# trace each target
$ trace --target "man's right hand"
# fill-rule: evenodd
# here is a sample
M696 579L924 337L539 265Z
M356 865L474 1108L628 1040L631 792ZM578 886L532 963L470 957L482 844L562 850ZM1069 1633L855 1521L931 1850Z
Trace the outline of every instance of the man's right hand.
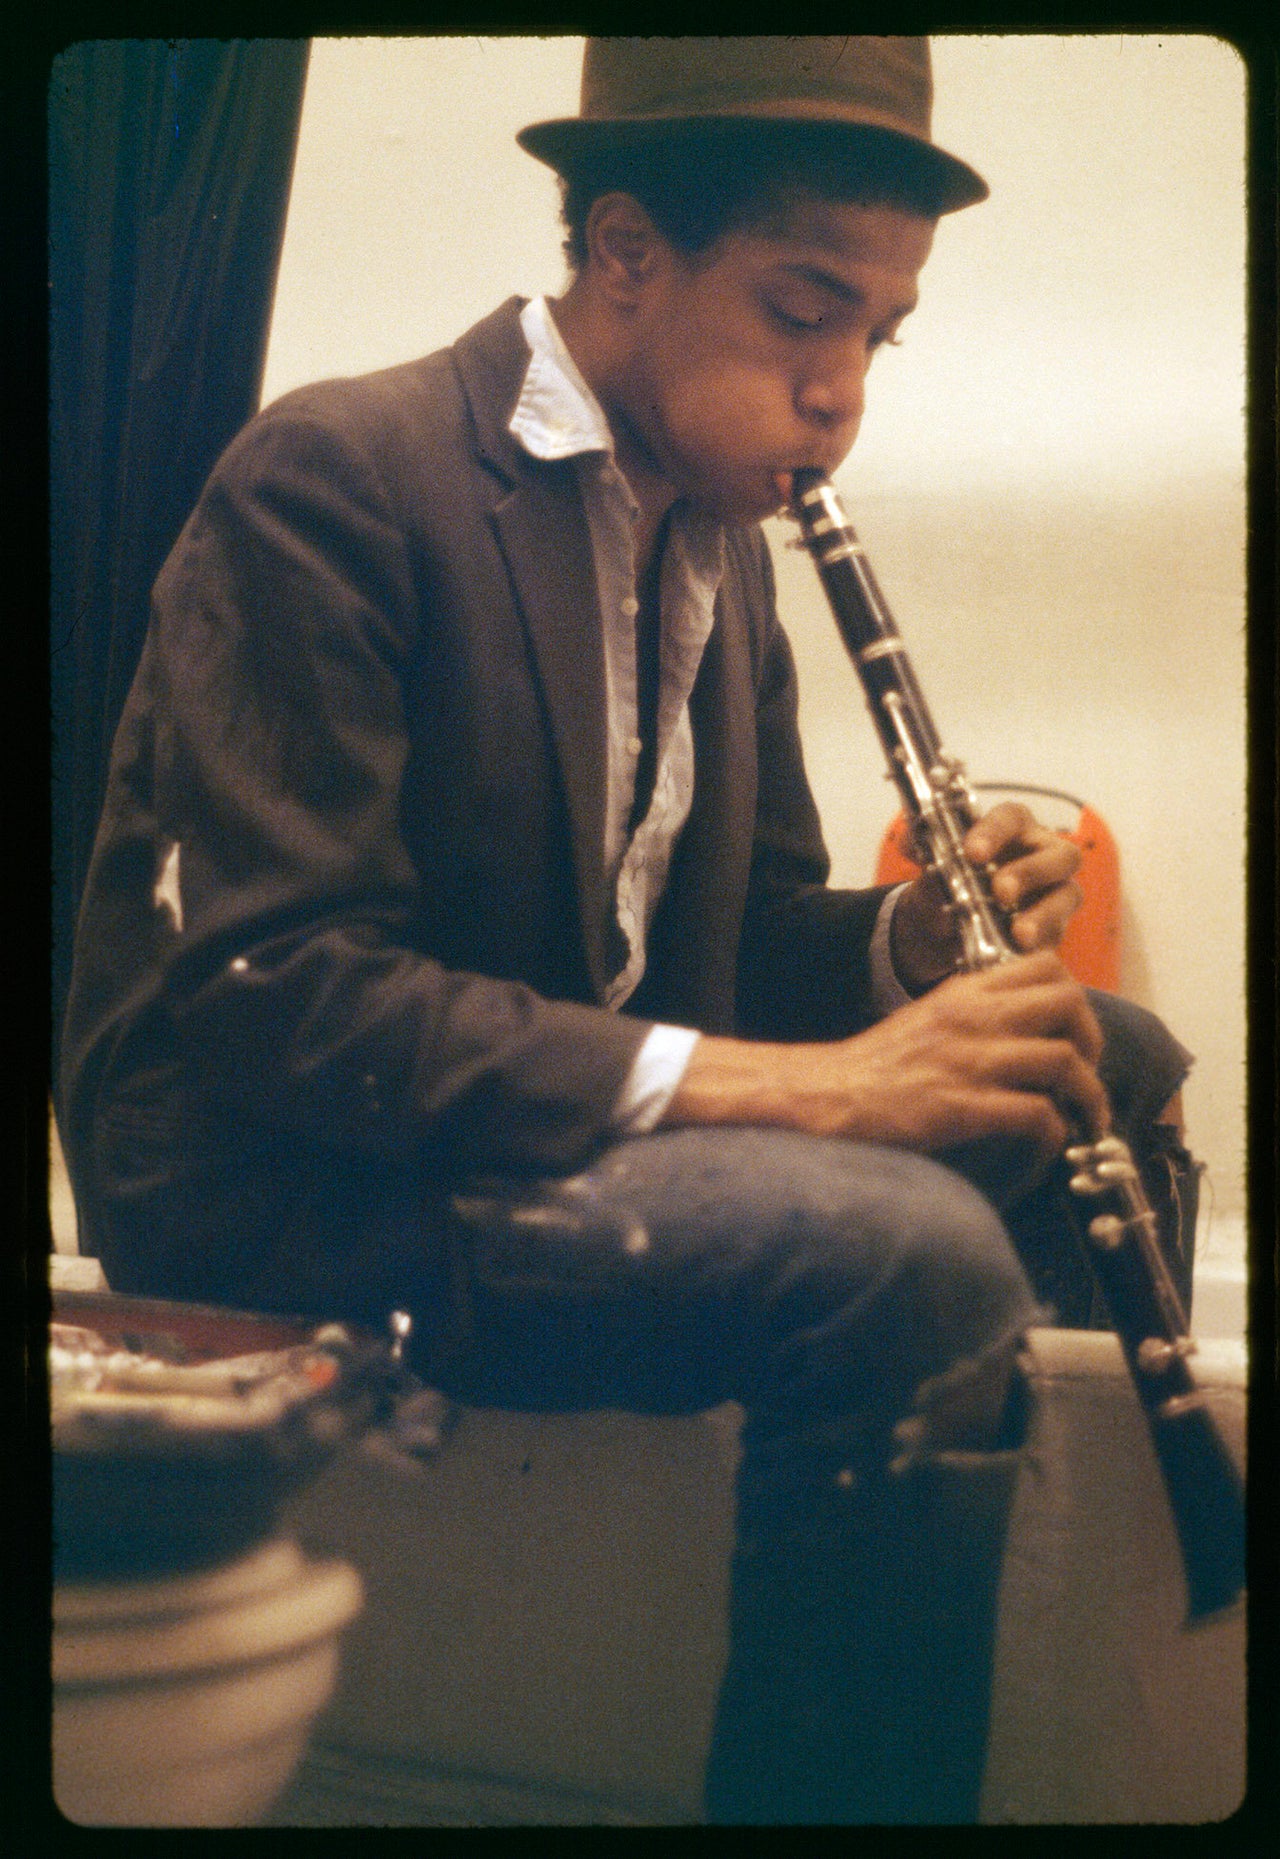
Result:
M704 1037L695 1047L684 1077L663 1119L665 1124L761 1124L933 1152L995 1135L1022 1137L1034 1145L1038 1160L1048 1163L1075 1135L1099 1136L1110 1126L1107 1099L1096 1072L1103 1036L1083 990L1050 951L1040 951L980 972L955 976L862 1033L837 1042L782 1044Z

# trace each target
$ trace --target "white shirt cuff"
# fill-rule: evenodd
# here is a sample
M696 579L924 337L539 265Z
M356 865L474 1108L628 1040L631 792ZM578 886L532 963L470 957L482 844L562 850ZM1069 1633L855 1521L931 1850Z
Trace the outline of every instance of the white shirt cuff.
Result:
M890 937L893 914L898 900L907 888L907 884L900 884L888 893L882 902L873 932L869 953L873 1012L881 1019L906 1004L914 998L901 984L893 966Z
M656 1127L678 1087L700 1035L695 1030L658 1023L652 1027L636 1056L611 1115L611 1128L619 1135L647 1134ZM882 1018L914 998L902 986L894 970L890 949L890 931L895 904L907 886L903 883L888 893L879 909L870 947L873 1010Z
M637 1053L631 1069L613 1109L610 1127L621 1136L647 1134L655 1128L675 1093L700 1035L695 1030L655 1023Z

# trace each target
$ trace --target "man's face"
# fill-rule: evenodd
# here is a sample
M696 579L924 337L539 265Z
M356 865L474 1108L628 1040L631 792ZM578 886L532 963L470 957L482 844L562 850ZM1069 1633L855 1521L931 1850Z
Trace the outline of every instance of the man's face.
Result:
M650 458L676 489L730 518L755 519L777 509L781 500L775 476L805 465L832 471L851 449L861 420L866 372L877 348L892 339L916 302L918 274L930 250L934 222L896 207L830 203L805 195L768 227L728 233L699 258L689 261L660 240L661 257L637 311L618 409Z

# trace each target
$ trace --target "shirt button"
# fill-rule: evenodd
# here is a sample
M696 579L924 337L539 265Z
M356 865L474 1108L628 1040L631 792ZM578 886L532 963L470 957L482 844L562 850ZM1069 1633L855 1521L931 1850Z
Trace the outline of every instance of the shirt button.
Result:
M639 604L637 599L632 596L626 596L620 603L620 608L623 615L629 618L634 618L638 612Z
M642 750L642 743L640 737L632 735L628 740L626 746L629 754L634 757L638 757Z

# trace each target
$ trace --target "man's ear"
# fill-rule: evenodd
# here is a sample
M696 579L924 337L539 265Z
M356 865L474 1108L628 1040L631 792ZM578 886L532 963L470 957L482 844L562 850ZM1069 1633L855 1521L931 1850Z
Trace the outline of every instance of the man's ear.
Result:
M643 205L632 196L622 192L612 192L596 198L589 211L585 229L589 266L598 283L620 308L633 303L657 268L666 244Z

